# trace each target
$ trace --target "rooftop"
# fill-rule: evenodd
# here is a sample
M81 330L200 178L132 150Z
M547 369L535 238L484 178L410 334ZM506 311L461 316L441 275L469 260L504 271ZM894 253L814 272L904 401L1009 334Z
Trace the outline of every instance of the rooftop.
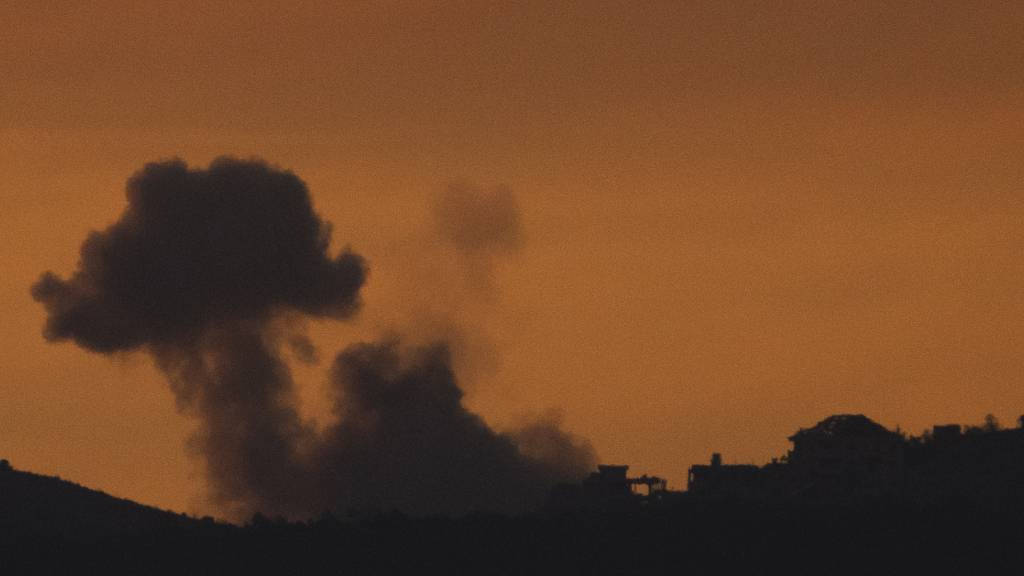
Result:
M861 414L842 414L828 417L810 428L802 428L789 438L792 440L798 437L811 435L818 436L897 436L897 433L891 431Z

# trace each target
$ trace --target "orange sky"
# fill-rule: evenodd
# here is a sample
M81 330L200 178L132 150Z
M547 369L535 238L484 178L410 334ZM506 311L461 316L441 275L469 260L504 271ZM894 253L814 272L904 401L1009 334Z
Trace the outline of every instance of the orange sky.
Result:
M1020 3L788 2L773 10L760 3L687 2L615 3L354 2L252 3L7 2L0 5L0 166L0 267L0 454L19 468L53 474L146 503L204 514L202 469L184 448L190 428L156 370L142 354L107 358L42 340L43 311L28 289L44 269L69 275L86 232L110 224L124 208L124 180L145 162L175 156L202 166L219 154L256 155L294 171L308 183L319 213L334 223L336 247L349 243L371 263L365 310L357 322L310 327L326 354L393 328L428 337L441 318L460 327L467 341L460 362L471 406L498 429L556 408L569 429L591 439L604 462L627 463L683 487L688 466L720 450L728 461L761 462L787 449L786 434L836 412L863 412L884 424L915 432L935 422L979 422L988 411L1011 423L1024 409L1021 348L1024 229L1024 8ZM430 233L430 205L452 181L508 186L518 197L524 228L523 250L498 268L494 294L473 292ZM298 370L307 413L318 416L322 368Z

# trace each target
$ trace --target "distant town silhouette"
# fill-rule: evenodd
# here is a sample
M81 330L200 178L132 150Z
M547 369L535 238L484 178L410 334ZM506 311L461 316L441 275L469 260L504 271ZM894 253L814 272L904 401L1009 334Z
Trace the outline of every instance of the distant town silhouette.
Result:
M1024 489L1024 418L1013 428L1002 428L993 416L979 426L936 425L918 437L887 429L861 414L839 414L791 434L792 450L764 465L729 464L716 452L708 463L691 466L686 491L670 491L664 479L646 475L630 478L627 465L602 465L579 483L555 485L543 510L517 516L480 512L457 516L408 516L399 510L329 510L302 522L257 513L243 526L154 509L54 478L18 471L6 460L0 460L0 564L7 573L80 573L215 574L248 572L409 574L442 570L479 574L639 574L680 572L765 574L784 573L964 573L1024 561Z
M579 484L561 484L554 489L548 504L549 511L634 506L665 506L682 498L755 502L781 502L797 500L803 503L850 504L883 498L896 499L920 505L939 505L953 502L992 507L1024 504L1024 416L1020 417L1015 428L1006 429L990 414L980 426L936 425L917 437L890 430L861 414L839 414L828 417L809 428L801 428L789 437L793 449L763 466L725 463L720 453L712 453L710 463L690 466L686 491L670 491L661 477L629 478L627 465L603 465Z

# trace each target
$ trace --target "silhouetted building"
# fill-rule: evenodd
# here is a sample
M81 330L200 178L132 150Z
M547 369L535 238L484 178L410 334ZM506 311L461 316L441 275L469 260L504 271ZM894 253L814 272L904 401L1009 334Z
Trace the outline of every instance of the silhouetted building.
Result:
M906 498L923 505L967 504L995 509L1024 505L1024 428L996 429L981 427L969 427L961 434L959 426L935 426L930 436L910 439L906 448L907 474Z
M761 495L760 468L754 465L726 465L722 463L721 453L713 453L710 465L694 465L690 468L688 478L688 491L692 494L699 496L748 499Z
M713 454L710 465L695 465L690 468L688 485L689 493L696 497L753 499L798 497L816 499L845 500L899 493L904 475L903 437L861 415L834 415L823 420L812 427L799 430L789 438L794 446L786 456L765 466L723 464L719 453Z
M961 439L962 433L960 424L950 424L948 425L934 425L932 431L932 441L937 445L948 446Z
M555 486L550 494L547 507L549 511L557 511L587 509L612 509L638 506L660 498L667 492L667 484L664 479L652 476L628 477L628 465L599 465L597 471L592 473L579 484L560 484ZM646 486L646 494L636 491L639 486Z
M802 428L788 438L793 445L786 455L763 466L725 464L720 453L712 454L710 463L690 466L686 498L769 501L790 500L827 504L862 504L884 497L927 506L961 504L998 509L1009 506L1024 506L1024 427L1001 429L990 416L984 426L937 425L919 437L909 437L888 429L861 414L832 415L809 428ZM602 465L579 484L562 484L552 490L548 510L593 510L626 509L646 505L660 505L683 496L667 490L664 479L647 476L629 478L627 465ZM646 494L637 489L646 486Z
M598 465L598 472L592 472L582 483L584 495L589 499L607 501L625 500L631 498L633 494L627 475L628 465Z
M874 496L897 493L901 488L904 472L904 439L900 434L891 431L862 415L832 415L809 429L801 429L788 439L794 443L787 459L787 474L791 489L800 494L834 498Z

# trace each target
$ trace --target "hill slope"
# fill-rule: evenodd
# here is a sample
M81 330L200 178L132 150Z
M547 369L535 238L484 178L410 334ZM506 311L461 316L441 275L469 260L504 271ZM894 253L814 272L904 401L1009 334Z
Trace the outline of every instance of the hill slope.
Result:
M23 533L47 534L64 538L108 538L120 535L191 527L210 524L209 520L205 521L139 504L129 500L117 498L61 479L12 469L9 465L0 465L0 530L6 531L15 529Z

